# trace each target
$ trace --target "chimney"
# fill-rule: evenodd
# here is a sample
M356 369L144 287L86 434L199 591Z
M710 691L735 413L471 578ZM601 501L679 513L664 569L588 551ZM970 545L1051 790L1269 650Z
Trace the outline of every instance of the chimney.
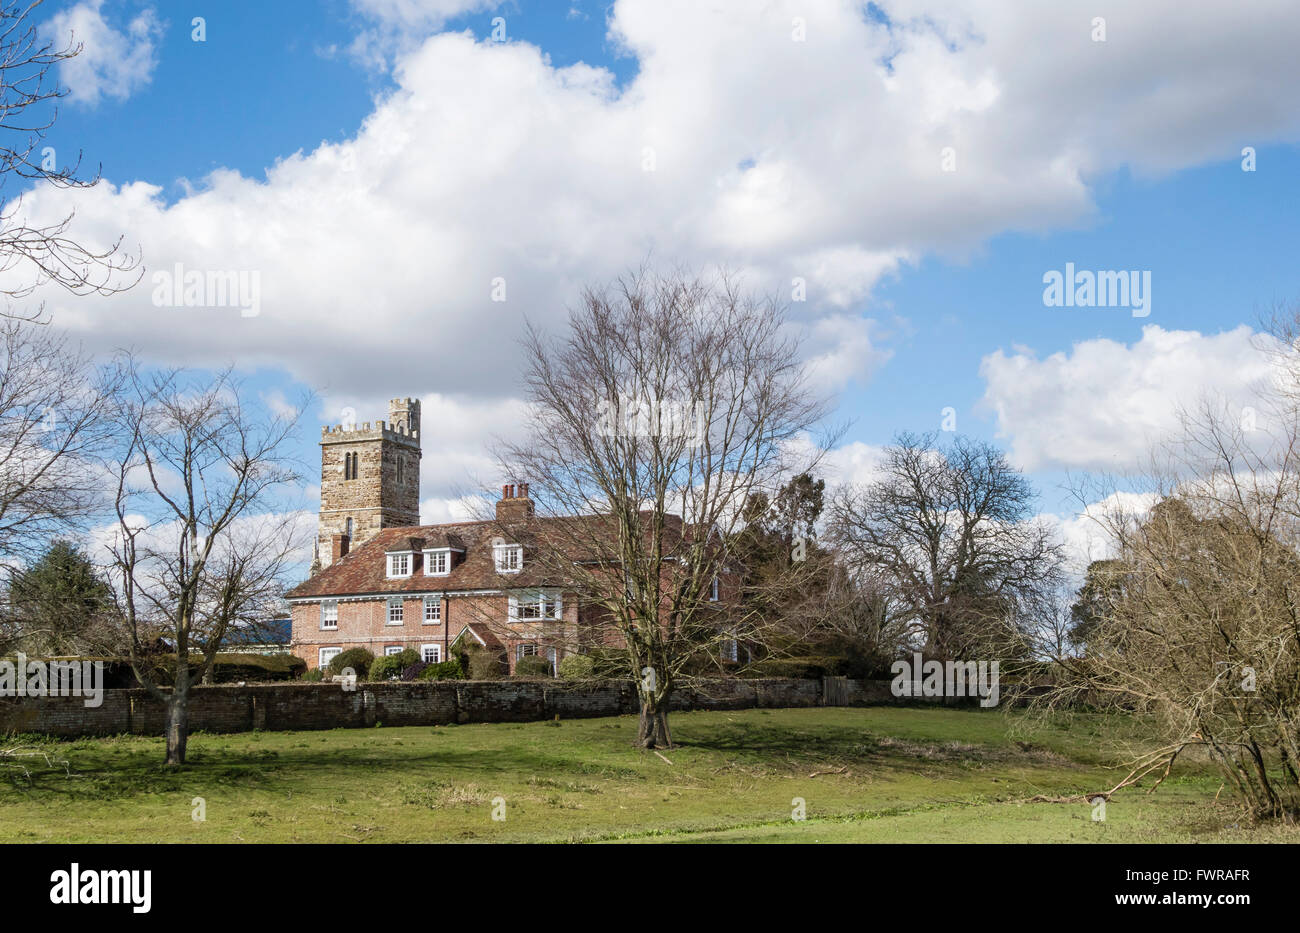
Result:
M331 546L332 562L335 562L348 554L350 541L349 535L339 533L331 535Z
M502 487L502 497L496 506L496 517L498 522L505 523L515 523L524 521L533 516L534 512L534 505L528 497L528 484L509 484Z

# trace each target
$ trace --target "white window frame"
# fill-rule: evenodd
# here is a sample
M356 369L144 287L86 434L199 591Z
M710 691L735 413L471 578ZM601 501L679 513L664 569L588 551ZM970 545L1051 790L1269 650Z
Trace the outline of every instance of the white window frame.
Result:
M519 573L523 568L523 559L522 546L518 544L494 545L494 562L497 573ZM509 566L513 562L514 566Z
M342 653L342 647L330 647L320 647L318 651L318 667L322 670L326 668L331 660L338 655Z
M421 644L421 659L427 663L441 663L442 657L442 644L434 643ZM433 656L432 659L428 656L431 652Z
M387 578L392 579L409 578L412 574L413 552L407 551L405 552L391 552L386 554L387 562ZM404 567L404 570L399 570L398 567Z
M399 646L386 646L384 650L384 656L392 656L400 654L404 650L403 646L397 645Z
M338 626L338 600L322 600L320 604L320 630L337 630Z
M424 576L448 576L451 571L452 563L451 548L439 548L435 549L427 549L423 552L424 558ZM436 571L431 569L436 559L444 568Z
M442 624L442 601L441 596L425 596L423 601L422 624L429 625L438 625ZM430 609L435 610L432 618L430 617Z
M563 616L562 594L558 591L548 590L526 591L510 596L509 615L512 620L527 621L561 620ZM535 615L525 614L534 610L538 613Z
M525 643L521 643L516 646L516 661L522 660L524 657L537 656L540 654L539 645L534 642L529 642Z
M386 625L402 625L404 622L404 601L402 597L389 597L386 602ZM393 619L394 610L396 610L397 618Z
M719 578L715 575L711 581L710 590L709 601L719 601Z

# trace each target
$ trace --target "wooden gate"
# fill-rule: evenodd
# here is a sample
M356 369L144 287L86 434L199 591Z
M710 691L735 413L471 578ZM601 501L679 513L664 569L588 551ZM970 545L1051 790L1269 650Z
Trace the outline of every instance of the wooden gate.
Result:
M847 678L842 676L825 676L823 680L823 691L822 702L824 706L848 706L848 687Z

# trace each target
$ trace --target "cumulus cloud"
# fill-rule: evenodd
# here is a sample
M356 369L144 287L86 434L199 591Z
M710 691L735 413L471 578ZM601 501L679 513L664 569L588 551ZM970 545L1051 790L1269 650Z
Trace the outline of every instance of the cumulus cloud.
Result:
M450 20L467 14L488 11L500 5L500 0L351 0L351 8L366 24L346 50L354 59L369 67L379 69L386 67L395 55L417 46L423 38L440 29Z
M1153 445L1170 439L1179 427L1179 411L1193 408L1212 391L1215 401L1241 410L1259 406L1259 391L1275 377L1274 360L1259 350L1258 337L1247 325L1212 336L1193 331L1172 331L1148 324L1132 346L1109 339L1088 340L1042 359L1025 347L1006 354L1001 349L983 358L980 371L987 387L981 404L995 413L1000 436L1010 441L1010 456L1018 466L1031 471L1046 468L1127 470L1143 466Z
M1151 492L1115 491L1071 514L1041 514L1037 519L1055 528L1064 550L1066 573L1076 582L1081 582L1090 562L1116 557L1115 540L1108 530L1109 524L1119 516L1142 519L1159 499L1159 495Z
M645 258L740 269L754 289L785 294L796 277L806 280L810 357L826 387L868 380L890 354L870 320L872 287L928 254L969 250L997 233L1076 223L1091 211L1090 178L1124 164L1155 173L1235 154L1242 143L1296 138L1300 116L1287 91L1300 77L1291 42L1300 8L1275 0L1245 18L1162 0L1112 15L1104 44L1091 39L1094 5L900 0L870 6L774 2L746 13L681 1L618 0L609 11L610 38L639 64L637 75L621 88L610 71L582 64L558 68L535 46L446 33L429 36L396 54L394 84L351 138L287 156L256 178L222 168L176 201L163 196L170 179L31 194L23 205L33 223L60 219L76 207L75 235L91 244L111 244L122 233L142 248L149 272L143 285L123 294L72 300L50 289L35 296L92 347L136 346L144 355L174 363L274 365L330 396L436 394L472 404L505 404L518 393L524 320L555 328L584 283L606 280ZM258 272L261 313L243 318L235 307L177 307L155 300L154 280L180 265L185 270ZM1066 441L1068 417L1035 420L1031 405L997 377L1019 365L1031 376L1069 367L1014 354L988 363L1007 430L1029 462L1053 463L1056 444L1033 444L1025 429L1045 425ZM366 22L418 37L458 14L488 8L477 0L354 0ZM1087 450L1077 437L1070 463Z
M60 49L69 43L82 46L80 54L59 64L59 79L68 88L70 101L94 107L103 97L122 101L149 83L157 63L157 44L163 36L163 27L152 7L140 11L119 29L110 24L103 14L104 0L85 0L52 16L45 27L46 37Z

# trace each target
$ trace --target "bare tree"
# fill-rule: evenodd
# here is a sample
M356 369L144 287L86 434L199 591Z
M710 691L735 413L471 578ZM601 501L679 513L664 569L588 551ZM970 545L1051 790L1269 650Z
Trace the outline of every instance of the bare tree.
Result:
M992 446L958 436L946 449L938 446L935 435L903 435L884 453L880 479L864 486L844 486L832 497L828 531L851 568L866 575L887 594L896 617L906 621L912 639L934 657L951 660L970 657L1023 658L1027 647L1025 628L1034 608L1060 577L1061 551L1049 528L1033 520L1033 492L1027 480Z
M276 494L300 480L300 473L285 452L298 417L256 416L241 405L238 386L226 371L209 381L175 370L146 375L132 364L121 412L122 446L115 459L117 535L112 546L112 561L132 667L139 682L167 708L166 764L183 765L187 747L189 686L206 678L226 634L236 625L253 623L275 605L305 542L296 532L295 514L275 514ZM147 649L161 635L176 653L175 673L159 671Z
M127 275L137 269L138 260L121 251L121 239L103 248L88 247L69 234L72 212L51 223L33 225L23 215L21 195L11 201L3 195L3 187L15 179L67 188L92 187L101 177L78 178L81 153L74 164L59 166L53 148L41 146L58 113L52 102L68 93L50 77L50 69L78 55L83 49L71 35L65 45L44 40L32 14L42 1L0 3L0 283L0 293L11 302L27 296L44 283L53 283L77 295L114 293L133 286L140 277ZM16 312L11 307L0 315L35 320L40 311ZM17 280L9 275L18 269Z
M65 338L47 327L13 320L0 322L0 559L9 565L41 552L51 538L81 529L96 511L107 508L104 475L97 462L111 441L121 375L114 367L94 368L89 358L69 347Z
M1300 816L1300 514L1300 431L1295 418L1295 401L1284 381L1262 410L1248 416L1221 402L1207 401L1184 415L1181 434L1156 450L1145 482L1159 500L1148 509L1136 498L1116 495L1111 485L1079 493L1095 503L1088 512L1109 534L1115 556L1107 562L1106 598L1090 601L1083 655L1057 657L1062 683L1042 701L1045 707L1060 707L1087 695L1152 714L1159 737L1134 758L1132 773L1107 795L1152 773L1166 775L1179 755L1203 753L1211 759L1253 816L1293 821Z
M530 327L525 343L530 364L526 377L533 409L532 431L526 442L501 445L500 458L505 475L527 480L542 514L549 517L530 541L536 559L581 594L579 642L625 648L628 670L637 686L641 710L637 744L650 748L671 746L667 704L690 665L724 657L735 643L762 641L764 620L714 587L731 567L726 544L741 525L744 504L758 490L772 495L790 474L797 439L823 416L824 405L807 387L797 340L788 337L781 310L772 302L746 297L726 275L710 280L677 275L661 276L643 270L604 288L586 289L563 337L549 338Z

